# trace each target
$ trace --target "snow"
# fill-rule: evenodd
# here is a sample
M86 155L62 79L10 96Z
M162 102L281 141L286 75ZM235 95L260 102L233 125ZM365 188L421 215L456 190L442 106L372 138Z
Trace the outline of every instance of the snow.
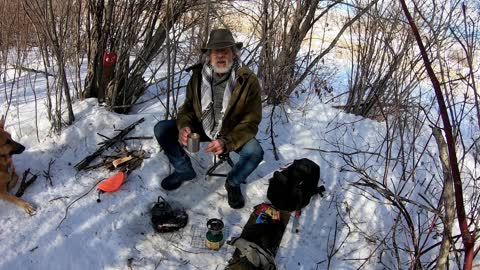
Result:
M291 118L289 122L280 121L275 128L280 157L279 162L274 160L266 131L270 109L266 106L260 132L257 137L265 150L265 159L249 178L244 190L247 199L246 206L240 210L233 210L228 206L222 178L204 180L205 169L213 163L210 154L200 152L191 158L198 175L195 180L185 183L177 190L166 193L160 187L160 180L169 174L170 168L167 160L154 140L135 141L129 145L131 149L142 148L150 154L141 167L129 175L128 180L117 192L103 195L100 203L96 203L97 193L93 188L98 181L110 176L112 172L102 170L78 172L72 167L78 162L97 148L102 139L97 133L112 137L113 130L125 127L143 117L145 121L136 127L128 136L153 136L153 127L163 112L155 100L136 110L141 112L124 115L109 112L98 105L94 98L74 103L76 121L59 135L46 138L39 143L35 140L33 127L26 121L21 120L22 138L16 137L13 121L6 127L27 149L23 154L13 157L18 173L30 168L33 173L42 175L47 170L49 161L54 160L51 172L54 186L49 186L42 176L29 188L23 198L37 206L38 210L35 216L29 217L18 208L0 201L0 213L3 221L0 226L1 255L0 269L125 269L130 259L133 268L150 269L222 269L233 250L225 244L220 251L212 251L202 247L192 246L193 229L203 230L209 218L220 217L225 223L230 235L238 235L249 216L252 207L264 201L269 178L275 170L297 158L308 157L322 166L321 179L326 185L329 194L324 198L315 198L305 210L300 222L302 231L298 234L291 234L288 226L278 255L279 265L285 269L314 269L317 263L323 260L329 244L326 239L330 231L335 213L332 203L342 182L322 159L320 154L303 148L320 146L316 138L322 137L324 128L339 112L325 105L319 105L306 113L290 108L288 112ZM159 194L185 208L190 218L188 226L178 233L156 234L149 223L149 210ZM21 119L32 119L32 110L28 102L22 105ZM89 191L86 196L72 204L66 214L66 206ZM47 126L46 119L41 118L41 127ZM345 114L344 118L357 118Z
M7 121L6 128L14 138L27 147L25 152L13 158L20 177L27 168L39 176L36 182L28 188L23 198L39 208L35 216L30 217L13 205L0 201L0 235L2 259L0 263L0 269L125 269L129 261L133 268L150 269L222 269L233 250L225 244L220 251L212 251L192 242L195 230L203 232L207 219L217 217L222 219L230 236L239 234L250 213L253 206L265 201L269 178L275 170L297 158L308 157L322 165L321 155L302 148L320 146L311 138L319 138L321 129L312 129L310 124L324 125L337 113L327 106L319 106L305 115L301 112L289 108L290 122L279 123L275 128L277 143L281 160L274 160L266 130L270 108L266 107L260 133L257 137L266 151L264 160L249 179L243 190L247 199L246 206L240 210L234 210L228 206L222 178L204 179L205 170L212 164L212 155L201 152L192 156L193 163L198 175L196 179L183 184L177 191L165 192L160 187L160 180L170 173L168 161L154 139L133 141L128 146L132 149L143 149L149 153L141 168L131 173L119 191L109 194L103 194L101 202L97 203L96 184L114 173L102 169L78 173L73 166L86 156L94 152L102 140L98 133L108 136L115 135L114 129L121 129L143 117L145 121L137 126L128 136L153 136L153 127L163 113L163 108L155 101L148 102L127 116L110 112L98 105L95 98L74 103L76 121L59 135L45 137L49 124L45 116L39 119L39 128L43 136L40 142L36 141L35 129L30 120L34 118L34 109L32 100L19 101L19 116L13 112ZM279 264L288 269L299 262L307 269L311 269L325 257L321 255L326 248L324 238L328 232L329 220L332 213L328 205L333 195L328 195L323 199L315 198L304 212L305 217L301 219L302 233L292 236L288 227L279 254ZM189 215L189 225L178 233L158 234L153 231L149 219L149 210L160 194L178 206L184 207ZM54 161L51 172L53 186L49 185L43 176L51 160ZM335 190L336 181L327 180L327 191ZM322 171L322 179L331 178L328 171ZM227 171L228 167L224 165L220 170ZM83 198L73 201L86 194Z
M44 95L39 94L39 142L36 137L34 100L28 87L24 85L27 94L17 93L10 110L6 128L15 139L28 148L21 154L13 157L18 175L29 169L39 177L22 198L38 207L36 215L31 217L12 204L0 200L0 255L0 269L147 269L223 269L234 250L225 244L219 251L209 250L202 245L202 237L206 230L206 221L211 218L221 218L225 224L227 237L239 235L254 206L265 201L268 182L274 171L296 159L307 157L321 166L321 183L325 185L327 192L324 198L316 196L304 210L300 222L300 233L292 233L289 222L276 258L280 269L356 269L365 262L363 269L382 269L375 254L384 239L393 233L391 229L396 213L386 201L366 199L365 192L350 185L360 179L358 175L348 170L346 163L335 151L352 152L356 150L372 151L381 147L386 131L384 124L345 113L320 102L316 97L305 94L291 98L290 103L275 110L274 121L275 142L278 148L279 160L274 159L270 136L270 105L263 108L263 118L257 138L265 151L264 160L252 174L242 189L246 197L246 207L237 211L228 206L223 178L204 179L205 171L213 163L211 154L201 152L191 155L197 178L182 185L178 190L167 192L161 189L160 181L172 171L167 159L160 149L155 139L129 141L128 149L144 149L148 154L141 167L131 173L119 191L101 196L101 203L97 202L96 184L115 173L103 169L77 172L74 165L97 149L103 138L96 133L112 137L116 132L142 118L146 119L127 136L153 136L153 126L164 116L164 110L157 99L144 102L127 115L109 112L92 98L74 103L75 122L57 135L50 133L50 126L44 108ZM149 211L160 194L175 206L185 208L189 216L188 226L176 233L156 234L150 223ZM352 162L364 164L382 177L385 162L382 158L372 159L368 155L352 154ZM43 176L52 160L52 187ZM426 179L431 179L436 164L427 164L433 169L420 171ZM394 262L395 258L386 251L381 259L383 263ZM394 185L399 185L398 173L391 173L389 182ZM36 82L36 89L44 87L45 83L40 77ZM465 166L473 168L474 164L467 158ZM436 148L429 145L430 154L435 155ZM424 138L419 140L420 146L429 142ZM222 165L220 171L228 171L228 165ZM410 241L402 234L398 241ZM2 98L2 107L5 112L6 104ZM322 151L310 150L305 148L321 149ZM405 184L407 189L416 187ZM239 157L232 154L234 161Z

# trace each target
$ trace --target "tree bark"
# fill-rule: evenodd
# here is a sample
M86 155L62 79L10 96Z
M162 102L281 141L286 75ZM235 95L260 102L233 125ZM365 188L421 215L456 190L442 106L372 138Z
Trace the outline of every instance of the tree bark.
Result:
M448 260L449 251L452 244L451 239L452 228L455 217L455 209L453 181L451 172L451 168L448 157L448 148L440 129L433 126L432 130L439 149L439 155L442 166L444 181L444 186L442 196L440 201L442 202L445 210L445 215L442 219L444 226L442 240L435 270L441 270L446 269L446 264Z
M89 34L88 51L88 65L87 74L85 78L85 88L81 95L81 98L97 97L100 84L100 76L102 72L102 53L104 50L102 40L102 27L104 12L104 0L88 0L87 9L88 22L92 29L86 28ZM111 24L111 22L104 22L107 24Z

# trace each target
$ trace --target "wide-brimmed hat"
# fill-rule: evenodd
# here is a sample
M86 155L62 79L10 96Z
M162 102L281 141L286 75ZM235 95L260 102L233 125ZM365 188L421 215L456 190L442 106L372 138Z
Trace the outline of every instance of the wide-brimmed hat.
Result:
M235 42L235 41L231 32L229 29L215 29L211 31L209 39L207 44L206 47L201 49L204 54L207 50L225 48L235 46L239 49L242 48L243 44L242 42Z

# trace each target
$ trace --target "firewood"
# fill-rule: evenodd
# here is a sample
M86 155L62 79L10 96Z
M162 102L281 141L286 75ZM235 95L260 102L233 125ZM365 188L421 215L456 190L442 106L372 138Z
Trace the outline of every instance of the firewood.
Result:
M122 141L122 138L126 136L129 132L135 128L135 126L143 122L145 118L141 118L141 119L132 124L119 132L117 135L110 139L105 141L103 145L92 154L88 156L74 166L78 171L79 171L85 168L96 158L104 151L115 144L116 143Z
M121 164L129 161L133 158L130 154L129 156L128 156L114 160L112 163L112 165L116 168Z

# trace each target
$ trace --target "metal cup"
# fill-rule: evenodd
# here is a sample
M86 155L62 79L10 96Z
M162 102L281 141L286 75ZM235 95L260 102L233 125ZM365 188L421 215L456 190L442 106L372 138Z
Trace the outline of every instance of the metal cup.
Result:
M187 146L187 150L192 153L198 152L200 147L200 135L197 133L191 133L188 135Z

